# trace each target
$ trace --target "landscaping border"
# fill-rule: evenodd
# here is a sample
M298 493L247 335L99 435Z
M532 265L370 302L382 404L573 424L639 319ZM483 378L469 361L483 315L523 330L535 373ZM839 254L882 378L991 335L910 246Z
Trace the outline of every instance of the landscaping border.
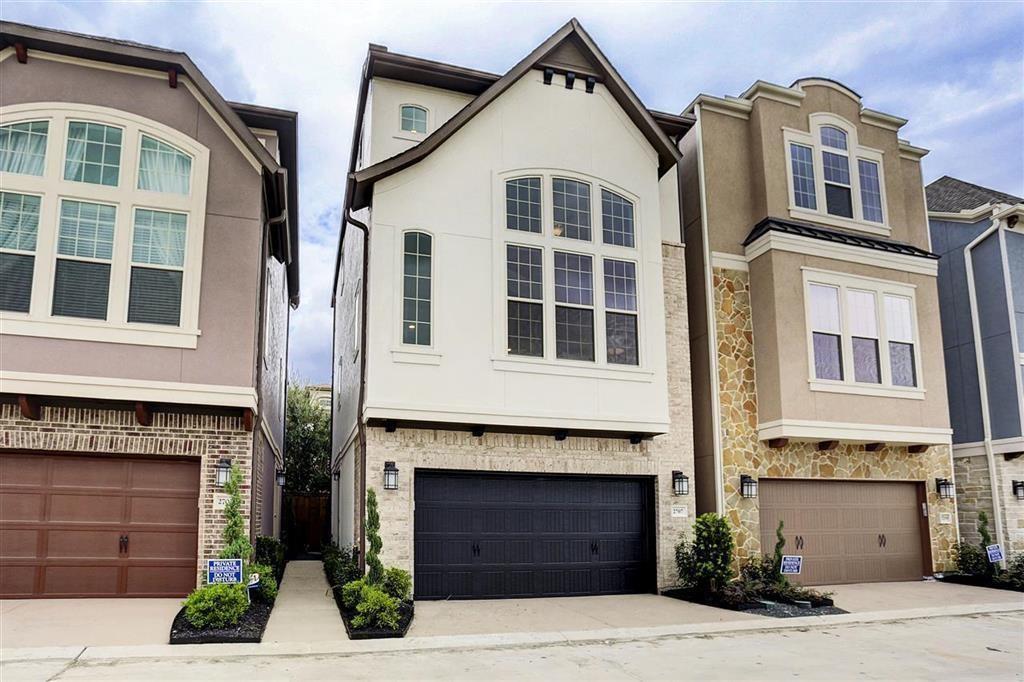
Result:
M184 644L243 643L260 643L273 609L273 605L254 601L236 625L222 628L196 629L188 621L185 615L185 607L181 608L172 623L169 639L171 645Z

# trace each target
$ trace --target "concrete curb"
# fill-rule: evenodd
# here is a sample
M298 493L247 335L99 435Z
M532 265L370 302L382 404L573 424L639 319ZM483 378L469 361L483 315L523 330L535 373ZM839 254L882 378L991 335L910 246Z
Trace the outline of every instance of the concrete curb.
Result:
M0 649L0 662L55 660L77 660L82 663L130 659L181 659L265 656L313 656L354 655L370 653L521 647L653 639L686 636L742 634L751 632L791 630L941 617L1024 612L1024 604L999 603L842 614L788 619L766 618L762 620L688 624L638 628L442 636L395 639L243 644L109 646Z

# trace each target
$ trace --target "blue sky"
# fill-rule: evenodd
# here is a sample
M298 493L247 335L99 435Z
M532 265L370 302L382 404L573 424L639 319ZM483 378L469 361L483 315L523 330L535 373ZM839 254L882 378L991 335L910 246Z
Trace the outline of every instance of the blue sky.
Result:
M802 76L826 76L840 81L862 94L865 106L909 119L900 136L933 151L923 160L926 183L945 174L1024 196L1024 60L1020 46L1024 28L1024 3L798 3L794 2L730 3L635 2L597 3L293 2L168 2L164 3L24 2L4 0L0 12L2 19L138 41L187 52L226 98L299 111L302 306L292 313L290 372L293 379L330 382L331 312L330 291L350 135L361 66L369 41L387 45L391 50L496 72L506 71L569 18L576 15L648 107L676 113L699 93L737 95L758 78L785 85Z

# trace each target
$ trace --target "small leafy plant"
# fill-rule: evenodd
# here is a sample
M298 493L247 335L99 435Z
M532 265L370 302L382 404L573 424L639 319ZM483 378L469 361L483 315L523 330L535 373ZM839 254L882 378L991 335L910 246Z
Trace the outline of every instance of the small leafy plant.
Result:
M237 624L241 617L248 610L248 600L245 586L236 584L210 584L194 590L185 600L185 616L191 625L200 629L225 627Z
M412 578L409 572L396 567L389 567L385 571L382 587L385 593L400 602L408 600L411 593Z
M246 572L246 583L253 574L258 574L260 579L257 587L253 592L252 596L255 601L259 601L267 604L273 604L278 593L278 583L271 567L266 565L256 564L247 565Z
M398 602L379 587L374 585L364 584L360 592L359 600L355 608L356 614L352 620L352 625L356 628L375 628L396 630L399 626L399 619Z

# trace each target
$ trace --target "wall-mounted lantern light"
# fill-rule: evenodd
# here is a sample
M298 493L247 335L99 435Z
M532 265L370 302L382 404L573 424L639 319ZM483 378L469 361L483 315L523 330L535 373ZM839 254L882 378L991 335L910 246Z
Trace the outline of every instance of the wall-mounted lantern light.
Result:
M745 498L756 498L758 490L758 480L744 473L741 477L741 496Z
M224 487L229 482L231 471L231 460L226 458L221 458L217 464L216 477L216 485L219 487Z
M275 475L277 485L283 488L285 485L286 479L285 470L281 469L277 469L276 472L276 477Z
M1024 481L1020 480L1012 480L1012 492L1015 498L1019 501L1024 501Z
M385 490L398 490L398 477L399 471L394 461L386 461L384 467L384 482L383 486Z
M955 488L953 483L946 478L936 478L936 490L941 499L951 499L955 497Z
M340 480L340 470L337 470L332 472L332 477L335 481Z
M672 477L673 493L677 496L689 495L689 478L680 471L672 471Z

